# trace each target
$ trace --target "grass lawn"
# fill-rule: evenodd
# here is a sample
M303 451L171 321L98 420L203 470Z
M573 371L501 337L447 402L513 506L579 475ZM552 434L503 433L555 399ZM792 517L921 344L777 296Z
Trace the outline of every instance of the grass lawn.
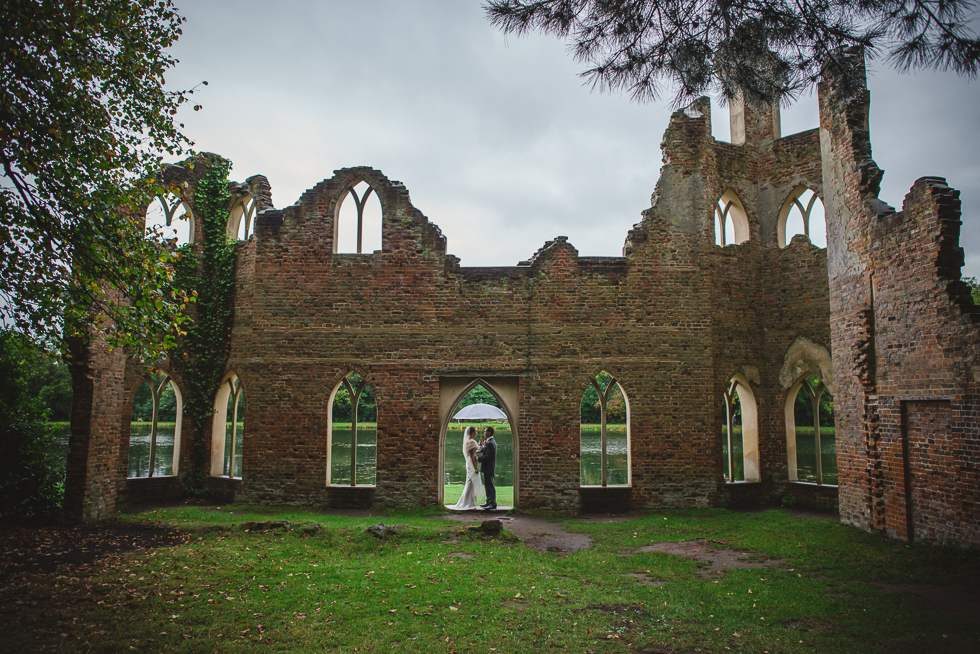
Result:
M496 486L497 506L513 506L513 486ZM444 504L449 505L455 504L461 496L464 486L461 484L454 484L444 486ZM480 498L485 501L485 494Z
M486 538L456 523L428 518L444 508L391 514L379 521L406 527L382 540L364 531L380 519L324 515L315 512L234 506L165 508L125 518L174 526L186 535L183 545L107 555L91 564L65 565L55 572L0 575L0 650L7 652L389 652L756 652L761 653L980 652L976 623L906 592L886 592L877 583L904 585L974 583L980 576L980 552L889 540L832 522L798 519L779 509L746 514L719 509L656 512L618 522L562 521L565 530L589 534L592 547L570 554L531 550L512 537ZM652 543L699 538L743 552L752 560L781 559L776 567L732 570L702 579L700 564L688 558L639 549Z

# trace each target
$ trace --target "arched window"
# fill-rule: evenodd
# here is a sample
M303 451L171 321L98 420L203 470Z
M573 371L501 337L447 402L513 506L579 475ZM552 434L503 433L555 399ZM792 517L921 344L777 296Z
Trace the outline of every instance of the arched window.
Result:
M628 400L620 385L609 373L603 371L591 380L583 395L581 406L580 441L581 465L581 486L629 485L631 481L629 430L629 407Z
M142 382L137 391L132 410L130 434L128 476L132 478L176 475L178 471L179 451L179 436L181 427L182 399L178 389L166 374L152 374Z
M257 205L256 199L250 195L246 195L237 200L229 213L227 224L227 235L229 239L246 240L251 236L254 231L254 227L253 220Z
M804 234L814 246L826 248L826 224L823 205L820 199L813 190L801 185L792 191L782 206L777 223L777 236L779 247L785 247L796 234Z
M334 253L367 253L382 249L382 208L376 193L372 187L362 181L349 189L339 205L334 224Z
M463 436L467 426L477 427L477 440L484 440L484 429L489 426L494 429L494 439L497 445L495 464L495 482L498 506L513 506L514 490L514 438L502 400L482 382L476 382L460 397L450 412L450 421L446 431L444 444L444 471L445 483L443 497L445 505L455 505L461 496L466 477L466 465L462 454Z
M155 231L167 240L173 240L178 246L194 242L194 219L191 209L183 199L174 192L156 197L147 208L145 219L145 231Z
M372 389L358 373L350 372L335 389L330 401L331 407L328 425L328 443L327 484L340 485L374 485L376 481L377 403Z
M757 420L757 410L755 398L747 379L740 373L733 377L727 385L724 397L726 419L722 435L723 473L726 482L746 481L751 482L759 481L758 433Z
M824 485L837 485L838 481L833 397L824 382L816 376L806 376L801 378L790 388L785 411L787 431L787 445L789 480Z
M231 373L221 382L215 400L215 411L213 417L211 471L211 475L242 479L243 473L244 422L245 414L245 396L244 389L235 373Z
M738 197L733 190L729 189L721 196L715 207L715 237L716 245L723 246L743 243L749 239L750 233L747 215Z

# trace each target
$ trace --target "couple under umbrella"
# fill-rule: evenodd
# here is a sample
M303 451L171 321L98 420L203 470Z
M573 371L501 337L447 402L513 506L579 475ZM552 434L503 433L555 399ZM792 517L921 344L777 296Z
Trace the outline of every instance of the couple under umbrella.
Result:
M479 444L476 439L477 431L475 427L470 426L465 429L463 441L463 450L466 466L466 479L463 491L459 501L451 508L464 510L480 508L486 510L493 510L497 509L496 500L496 492L494 480L496 451L496 444L493 436L494 430L491 426L484 429L485 440ZM480 472L477 464L482 464L482 470L486 486L486 504L477 505L478 498L483 494L484 489L480 479Z

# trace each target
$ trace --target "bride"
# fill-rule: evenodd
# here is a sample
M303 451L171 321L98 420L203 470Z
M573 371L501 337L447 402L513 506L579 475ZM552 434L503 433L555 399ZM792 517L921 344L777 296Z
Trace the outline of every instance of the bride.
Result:
M466 480L462 495L456 505L450 508L462 510L474 509L479 508L478 499L484 492L477 466L476 453L479 445L475 439L477 431L475 427L469 426L465 431L463 442L463 452L466 465Z

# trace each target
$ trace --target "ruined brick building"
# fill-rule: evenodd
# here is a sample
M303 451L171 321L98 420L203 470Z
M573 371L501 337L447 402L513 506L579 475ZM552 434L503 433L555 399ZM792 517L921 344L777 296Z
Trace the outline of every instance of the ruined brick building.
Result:
M214 494L248 503L407 507L431 505L442 501L445 433L453 406L477 382L495 393L513 429L515 504L522 509L621 510L676 506L744 506L792 496L800 505L839 507L842 522L904 538L926 538L980 545L978 465L980 461L980 315L960 277L959 194L937 177L917 180L899 213L876 198L882 173L871 158L867 91L847 93L830 78L819 86L820 128L782 137L777 112L732 108L732 144L713 139L707 98L673 114L662 142L664 165L649 208L627 236L621 257L582 257L562 236L546 244L529 260L512 267L468 268L446 252L446 238L411 202L407 188L370 168L341 169L283 210L273 208L269 183L257 176L235 186L229 209L229 233L254 220L254 232L238 246L232 329L215 423L208 483ZM173 476L133 479L126 472L131 406L145 371L95 343L76 363L67 510L73 517L95 521L113 514L117 500L175 496L192 467L189 457L190 419L179 426ZM580 483L579 428L582 391L601 370L615 377L628 401L628 484L587 488ZM376 483L367 486L329 483L330 407L335 391L352 371L370 383L377 401ZM814 377L835 397L839 483L802 483L797 477L792 403L799 388ZM350 189L365 182L378 199L383 217L380 251L348 255L337 251L337 220L343 201L362 202ZM823 200L827 223L827 249L816 247L801 235L786 242L786 216L807 191ZM726 481L721 442L732 387L741 400L744 481ZM246 397L241 471L222 471L225 402L243 388ZM172 168L167 174L185 182L183 196L195 237L195 184L211 161L205 156L194 169ZM187 400L179 361L161 366ZM864 59L853 53L856 88L864 89ZM728 224L731 244L717 244Z

